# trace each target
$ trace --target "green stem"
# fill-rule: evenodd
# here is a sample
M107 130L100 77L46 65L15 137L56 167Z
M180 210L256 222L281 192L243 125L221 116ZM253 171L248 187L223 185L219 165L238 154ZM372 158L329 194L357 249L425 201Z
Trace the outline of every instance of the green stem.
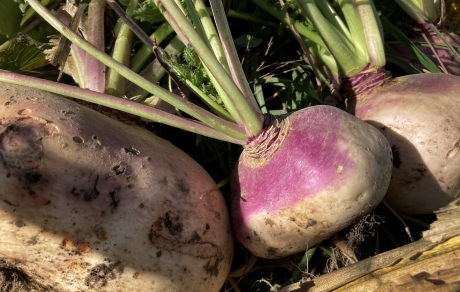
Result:
M244 130L239 126L218 117L190 102L183 99L156 85L151 83L146 79L135 73L112 58L99 50L70 30L52 14L37 0L27 0L30 6L51 25L64 36L71 41L99 60L107 66L115 70L128 80L142 87L158 97L215 129L227 135L239 140L246 140L248 136L246 135Z
M421 14L425 16L428 21L433 23L437 21L439 17L439 11L437 11L436 5L433 0L395 0L396 3L416 22L421 25L425 24L425 20L419 16Z
M104 40L104 9L106 4L104 0L92 0L88 7L88 27L87 38L88 42L92 44L99 50L104 51L105 47ZM91 90L99 92L104 92L105 88L105 65L89 54L86 54L85 71L85 87Z
M251 105L248 105L244 96L230 77L217 60L211 50L199 36L175 2L171 0L156 0L160 9L168 20L171 18L174 22L176 27L192 46L204 64L209 70L216 81L231 99L227 100L222 95L221 97L225 104L227 109L232 116L238 122L237 117L241 117L243 122L242 124L245 128L248 136L254 136L260 133L263 125L258 113L254 111Z
M134 34L130 27L120 19L119 19L122 23L116 38L112 53L112 57L123 65L128 66L130 61L131 55L131 47ZM117 96L124 95L127 81L120 74L113 70L109 68L107 73L106 82L106 87L105 92ZM138 5L139 0L131 0L128 5L126 9L126 15L131 16Z
M331 53L334 57L338 65L339 72L337 72L341 78L353 76L361 71L368 63L357 57L354 51L347 46L337 34L334 28L321 13L313 0L297 0L297 2L302 11L320 34L324 41L327 45Z
M150 82L155 84L159 82L161 78L165 75L166 71L158 60L159 59L155 59L139 74L149 80ZM127 97L137 97L136 101L141 102L148 96L148 91L136 85L137 84L130 83L127 88L126 93ZM179 40L178 36L174 36L164 50L168 54L172 56L176 56L180 54L186 46Z
M351 34L351 38L355 48L356 55L367 62L369 62L369 59L367 47L366 40L363 28L363 25L360 18L358 9L354 3L354 0L339 0L338 2L340 6Z
M327 47L323 40L319 34L310 29L300 22L292 19L291 21L294 27L298 32L301 35L309 39L315 43L327 49ZM257 5L265 11L280 21L284 26L289 27L289 21L284 13L278 10L271 5L267 2L263 0L250 0Z
M133 72L139 72L144 65L147 60L153 53L152 48L145 45L143 45L134 55L132 58L130 67ZM150 37L151 40L156 39L157 44L159 44L167 38L170 34L174 32L173 27L167 23L163 23Z
M105 106L151 120L160 123L185 130L190 132L233 143L240 144L245 144L245 139L241 140L232 138L221 133L197 121L178 117L160 110L155 109L151 107L102 93L95 92L90 90L42 79L32 77L20 74L12 73L4 70L0 70L0 82L4 82L33 88L46 91L65 96L70 97Z
M243 70L237 53L235 48L233 39L226 17L223 6L221 1L217 0L210 0L210 4L212 8L213 13L217 28L218 28L220 37L225 54L226 60L229 65L229 69L233 80L244 95L246 99L248 104L252 104L253 110L260 112L258 105L251 90L246 78Z
M383 30L381 22L376 9L372 1L373 0L360 0L360 4L357 6L363 26L364 33L366 40L367 48L369 56L369 62L371 67L381 68L385 66L386 62L384 47Z

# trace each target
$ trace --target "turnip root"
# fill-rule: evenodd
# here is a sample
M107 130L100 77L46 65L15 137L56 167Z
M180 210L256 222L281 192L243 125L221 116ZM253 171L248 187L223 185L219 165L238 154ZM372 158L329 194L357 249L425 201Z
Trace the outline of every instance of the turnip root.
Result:
M371 126L340 110L329 106L315 106L294 113L281 120L268 118L265 132L248 143L234 171L232 219L236 236L241 243L257 256L268 258L277 258L304 250L328 238L349 225L355 220L369 213L383 198L387 190L391 175L392 162L390 145L383 136Z
M393 152L393 177L385 200L396 210L408 213L430 213L446 205L460 196L460 100L458 95L460 91L460 81L458 77L446 74L417 74L396 78L375 94L368 96L358 96L355 112L356 116L372 124L383 133L392 146Z
M228 211L219 190L211 191L215 184L208 174L187 155L169 143L141 129L126 125L57 95L0 82L0 274L4 268L16 270L49 291L219 291L229 272L233 251L233 242Z

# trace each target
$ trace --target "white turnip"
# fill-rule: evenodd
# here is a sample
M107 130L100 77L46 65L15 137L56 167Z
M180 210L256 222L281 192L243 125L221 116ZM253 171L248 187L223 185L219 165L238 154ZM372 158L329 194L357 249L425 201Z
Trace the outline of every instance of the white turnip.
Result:
M394 208L399 211L409 213L430 213L446 205L460 196L460 100L458 96L460 89L460 77L446 74L414 74L389 80L376 93L369 95L364 94L356 96L355 115L373 125L383 133L392 146L393 154L393 177L385 199Z
M211 191L215 184L208 174L191 158L168 142L142 129L121 123L60 96L25 87L0 82L0 271L18 271L47 291L218 291L223 284L229 271L233 252L233 242L228 211L223 198L218 190Z

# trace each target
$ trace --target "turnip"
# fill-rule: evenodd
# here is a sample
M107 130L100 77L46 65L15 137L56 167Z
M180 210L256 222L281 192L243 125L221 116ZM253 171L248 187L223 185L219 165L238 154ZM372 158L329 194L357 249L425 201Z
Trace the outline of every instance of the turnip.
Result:
M208 174L191 158L168 142L144 130L121 123L59 96L38 90L0 82L0 209L0 271L13 267L47 290L62 291L218 291L228 275L233 253L233 240L228 212L224 199L218 190L211 191L215 184Z
M305 1L297 0L297 4L303 19L311 23L315 30L308 30L315 37L311 37L299 30L304 39L299 40L308 48L310 53L322 67L317 67L318 71L322 72L340 84L342 96L346 99L347 111L375 126L390 142L393 153L393 170L391 182L385 199L396 210L409 213L430 213L452 201L460 195L460 156L458 155L460 138L460 101L458 94L460 87L460 78L445 74L418 74L392 79L390 73L384 70L385 58L381 25L372 1L338 1L334 8L324 1ZM277 17L276 11L263 1L252 0L257 3L262 2L262 7Z
M125 67L121 66L70 31L35 0L28 0L29 4L43 17L66 37L122 76L202 122L175 117L144 106L127 101L122 105L112 102L105 96L86 93L78 91L64 93L69 96L83 99L133 113L146 118L215 138L246 146L233 175L232 208L233 224L238 239L254 254L270 258L280 257L300 251L334 234L375 207L385 194L390 179L392 155L389 144L377 130L349 114L329 106L321 106L299 111L287 118L261 114L239 63L221 2L214 0L210 1L217 29L212 24L202 1L185 1L192 25L182 12L186 9L174 1L159 0L155 2L184 44L192 46L204 65L217 92L224 105L220 106L199 92L199 88L191 87L218 115L213 114L154 85ZM62 90L31 78L19 80L11 73L0 74L0 80L22 84L62 94ZM259 235L249 243L246 233L250 230ZM260 224L257 218L266 220L268 212L271 217L267 224ZM271 189L272 194L269 198L261 190ZM281 231L284 242L277 242ZM295 219L298 224L293 228L292 223Z

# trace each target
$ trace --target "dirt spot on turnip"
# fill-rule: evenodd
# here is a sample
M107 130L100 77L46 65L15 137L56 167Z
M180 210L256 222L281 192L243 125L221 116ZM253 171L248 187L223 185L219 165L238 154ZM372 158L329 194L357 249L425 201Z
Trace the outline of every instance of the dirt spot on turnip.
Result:
M41 141L42 139L56 134L59 132L57 127L54 123L43 120L44 119L29 117L24 117L16 119L0 119L0 158L7 169L20 170L25 171L39 169L42 164L43 149Z
M27 244L32 245L34 245L38 243L37 237L35 236L31 237L27 242Z
M66 238L62 240L61 247L62 248L67 251L77 255L86 252L88 252L91 248L89 243L84 241L67 239Z
M103 241L107 240L107 234L105 230L102 226L96 225L93 229L94 233L95 231L96 236L99 240Z
M113 263L108 265L106 264L99 264L93 267L90 271L88 275L85 279L85 285L94 288L98 288L102 287L106 285L108 281L113 280L123 273L123 268L117 263Z
M71 139L76 143L79 144L84 143L84 139L80 136L75 136Z
M140 153L140 151L135 148L130 146L131 147L125 147L124 149L125 153L126 153L133 156L138 156Z
M189 255L200 258L214 258L218 253L218 248L214 243L202 241L204 240L199 234L204 231L199 230L195 230L188 235L181 220L184 220L178 215L176 215L171 212L166 212L165 214L152 223L148 237L153 246L154 246L160 250L164 250ZM205 231L210 229L210 225L209 227L205 226Z
M273 220L271 220L273 219L267 218L266 217L265 222L266 225L270 225L272 228L275 223Z
M117 176L123 175L122 174L125 172L126 168L127 167L122 164L118 164L112 167L112 171L114 171Z
M176 178L176 187L179 188L177 189L183 193L188 194L190 190L190 188L187 182L187 181L182 178Z
M219 263L224 259L223 255L219 253L219 255L214 259L208 261L204 267L203 267L206 273L212 276L217 277L219 274Z
M113 209L117 208L119 203L120 199L117 199L115 196L116 192L114 191L113 191L109 193L111 200L110 207Z
M26 224L20 220L16 221L15 220L14 224L16 227L21 228L25 226L26 226Z
M399 168L400 167L402 162L399 153L399 149L394 145L392 145L391 148L393 156L393 165L395 168Z
M167 212L163 218L163 225L168 229L170 234L174 236L182 232L183 228L183 226L179 219L181 219L179 215L174 216L169 212Z
M96 175L95 181L93 187L90 189L78 189L75 187L71 188L70 193L72 196L77 197L81 197L87 202L91 201L99 196L100 193L97 188L97 185L99 181L99 175Z

